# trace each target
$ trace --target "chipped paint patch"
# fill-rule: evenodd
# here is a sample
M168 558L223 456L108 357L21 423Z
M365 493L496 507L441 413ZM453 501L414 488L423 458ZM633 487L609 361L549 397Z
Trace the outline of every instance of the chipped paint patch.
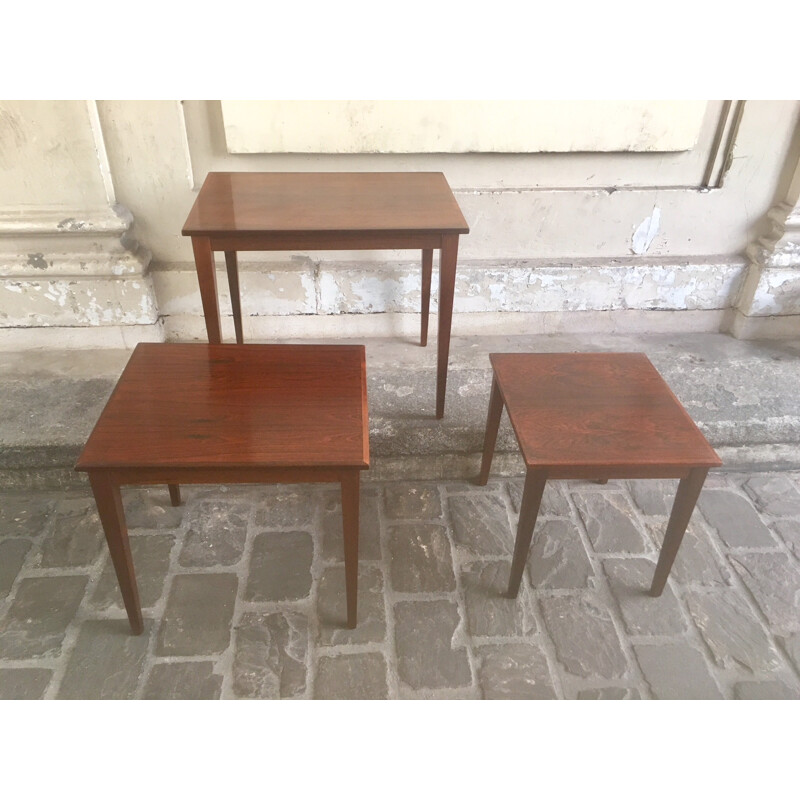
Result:
M33 253L28 255L27 264L35 269L41 270L45 270L48 268L48 264L44 257L43 253Z
M652 214L644 219L637 228L633 234L631 252L638 255L642 255L647 252L659 230L661 212L657 206L654 206Z

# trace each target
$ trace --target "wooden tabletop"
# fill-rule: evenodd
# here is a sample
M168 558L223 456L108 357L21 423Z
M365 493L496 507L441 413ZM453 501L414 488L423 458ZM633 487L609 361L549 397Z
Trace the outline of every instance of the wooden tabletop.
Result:
M303 173L281 172L209 172L182 229L183 235L202 236L231 234L352 232L391 233L469 233L469 228L443 174L418 172Z
M495 354L489 356L527 467L644 465L706 467L720 466L721 461L646 355L639 353L567 353Z
M141 344L137 345L78 461L77 469L120 467L368 467L369 460L364 346L224 344Z

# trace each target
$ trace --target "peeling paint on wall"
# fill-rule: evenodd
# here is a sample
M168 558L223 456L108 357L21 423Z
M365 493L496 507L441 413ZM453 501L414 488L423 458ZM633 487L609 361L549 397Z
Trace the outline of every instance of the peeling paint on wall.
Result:
M647 252L659 229L661 212L657 206L654 206L652 214L644 219L637 228L633 234L631 252L638 255L642 255Z

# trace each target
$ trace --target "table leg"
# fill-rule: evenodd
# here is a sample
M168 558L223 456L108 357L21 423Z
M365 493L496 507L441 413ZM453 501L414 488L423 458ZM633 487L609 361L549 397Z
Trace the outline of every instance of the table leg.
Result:
M546 471L539 469L531 469L527 471L520 508L518 525L509 583L508 596L513 598L517 596L522 576L527 559L533 532L538 515L542 497L547 478Z
M237 344L243 344L242 318L238 270L237 254L236 251L225 251L225 257L234 324Z
M438 338L436 419L442 419L444 412L448 363L456 269L459 235L447 234L442 236L442 245L440 254L439 273L440 283L438 317L439 323Z
M489 406L485 435L481 468L477 483L485 486L488 480L503 408L503 401L497 378L493 375L492 385Z
M358 549L359 530L360 476L359 470L351 470L342 475L341 483L345 571L347 616L347 626L355 629L357 622Z
M708 468L697 468L692 470L689 475L680 481L672 509L650 591L651 596L658 597L663 591L672 566L708 472Z
M176 507L181 505L181 501L180 486L177 484L168 484L169 493L170 495L171 505Z
M95 471L88 474L100 518L132 631L137 635L143 633L143 621L140 602L119 487L103 473Z
M221 344L221 333L214 258L209 239L202 237L192 237L192 244L208 339L210 344Z
M422 293L421 310L421 339L420 343L423 348L427 345L428 330L432 274L433 250L429 249L422 250L422 272L421 289Z

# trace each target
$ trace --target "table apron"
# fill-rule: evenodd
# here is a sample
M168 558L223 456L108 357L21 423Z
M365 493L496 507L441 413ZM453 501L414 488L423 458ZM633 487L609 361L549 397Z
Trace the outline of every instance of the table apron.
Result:
M215 235L193 238L208 238L212 251L259 251L356 250L388 249L395 250L411 249L418 250L442 248L443 234L426 232L415 233L349 232L327 232L323 233L301 234L292 233Z
M200 484L252 483L256 484L291 483L326 483L339 482L348 475L363 468L359 467L281 467L249 467L245 468L229 467L172 467L118 468L110 467L90 469L87 472L103 476L117 485Z
M639 465L590 466L552 465L541 467L546 473L548 479L596 480L609 479L681 479L686 477L696 468L708 468L700 465L695 466L657 465ZM538 470L539 466L529 466L528 470Z

